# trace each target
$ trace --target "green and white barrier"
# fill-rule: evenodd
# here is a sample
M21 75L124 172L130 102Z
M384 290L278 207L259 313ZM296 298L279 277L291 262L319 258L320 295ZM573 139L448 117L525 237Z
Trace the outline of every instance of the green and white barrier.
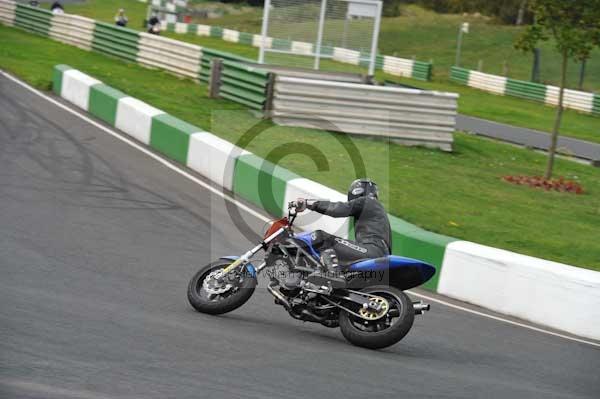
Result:
M91 50L95 28L95 21L91 19L75 15L61 14L53 15L51 26L49 32L49 36L53 39L68 44L73 45L86 50Z
M432 65L428 63L406 59L388 56L383 56L382 67L383 71L391 75L408 77L421 80L430 80L432 71Z
M48 10L35 7L30 7L23 4L16 3L14 25L42 35L47 36L51 26L51 21L53 14Z
M136 59L138 63L146 66L164 69L189 78L196 80L198 79L201 65L202 55L202 48L199 46L142 32L139 35L139 49Z
M133 137L143 143L149 145L151 140L151 129L154 117L164 114L161 110L155 108L141 101L131 97L126 97L118 100L115 118L115 127Z
M180 12L185 10L187 6L187 1L181 0L170 1L166 0L152 0L150 5L172 12ZM148 1L143 1L146 2Z
M391 215L393 254L421 259L436 266L438 272L424 287L433 291L497 311L592 339L600 339L600 329L596 328L600 315L600 273L480 245L429 232ZM57 94L166 156L196 171L219 185L276 216L285 215L287 202L298 197L321 198L344 201L345 195L271 163L230 143L107 86L95 79L65 65L59 65L54 68L53 89ZM347 219L335 219L308 212L299 216L298 225L308 229L321 229L344 237L353 236Z
M84 110L88 111L89 109L90 88L95 85L101 83L101 82L84 74L77 70L72 69L63 71L61 87L61 96Z
M303 55L309 55L313 54L313 51L314 47L312 43L302 42L296 41L292 41L291 45L291 49L294 54Z
M261 48L261 44L263 40L262 36L258 34L253 34L252 37L252 46ZM273 48L273 38L269 37L264 37L265 43L265 48L269 49Z
M237 158L241 156L250 155L250 152L237 147L231 143L209 133L201 133L192 135L190 143L187 166L229 191L233 191L235 163Z
M468 86L500 95L508 95L544 103L548 105L558 106L559 89L558 87L531 82L516 80L500 76L488 74L463 68L456 67L452 67L450 76L451 80ZM600 94L594 94L594 93L565 89L563 103L565 107L587 113L600 115Z
M16 12L16 4L13 2L8 2L0 1L0 23L2 23L9 26L13 26L15 18Z
M334 47L333 54L333 60L339 62L346 63L354 65L359 65L360 59L360 53L361 52L338 47Z
M21 4L17 4L11 0L0 0L0 22L9 25L15 25L28 31L46 36L58 41L85 49L100 52L115 57L138 63L147 67L163 69L178 75L198 80L202 55L202 48L195 45L117 26L70 14L53 14L46 10Z
M600 330L598 322L600 318L600 272L579 268L464 241L456 241L447 245L437 291L442 294L487 308L497 312L529 320L533 322L593 339L600 339Z
M126 28L121 27L114 25L96 21L95 26L92 44L92 50L130 61L136 62L139 49L138 45L140 37L139 32Z
M219 96L226 99L245 105L250 108L260 111L264 110L268 93L269 73L259 68L252 67L233 61L224 60L222 66L220 81Z
M245 63L254 63L255 61L247 58L235 55L228 53L206 48L203 48L199 78L203 82L208 83L210 79L213 58L218 58L222 59L226 61L231 61Z

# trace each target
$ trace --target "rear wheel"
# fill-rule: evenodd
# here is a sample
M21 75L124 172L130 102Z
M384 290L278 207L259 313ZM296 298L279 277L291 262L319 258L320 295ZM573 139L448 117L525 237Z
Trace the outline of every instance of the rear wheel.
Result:
M225 261L221 260L210 264L204 267L197 272L190 281L188 287L188 299L191 305L199 312L210 314L223 314L234 310L243 305L252 295L257 284L256 277L245 270L239 271L233 271L222 277L218 278L219 271L230 265L232 261Z
M383 305L386 310L385 315L378 315L374 313L365 313L360 309L350 309L364 314L373 320L365 320L346 311L340 311L339 322L341 331L344 337L351 343L357 346L373 349L385 348L399 342L410 330L414 321L414 310L412 302L404 292L393 287L385 286L374 286L362 289L361 292L367 293L376 297L375 301Z

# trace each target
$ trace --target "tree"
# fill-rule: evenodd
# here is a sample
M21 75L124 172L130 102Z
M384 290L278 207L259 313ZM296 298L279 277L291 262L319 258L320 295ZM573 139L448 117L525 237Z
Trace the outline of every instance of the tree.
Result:
M516 48L526 51L533 51L540 41L546 41L552 38L557 51L561 54L561 68L560 89L555 121L552 133L548 161L544 177L549 180L552 176L557 143L563 111L563 102L567 71L568 60L572 59L582 62L588 59L592 50L600 44L600 0L530 0L530 8L535 16L535 23L527 28L515 43Z
M480 13L484 15L495 17L496 21L506 24L515 24L518 20L517 24L528 23L532 22L531 13L527 12L526 7L527 0L427 0L403 0L406 2L413 2L440 13Z
M525 12L528 0L522 0L518 10L517 17L515 24L518 25L522 25L524 21Z

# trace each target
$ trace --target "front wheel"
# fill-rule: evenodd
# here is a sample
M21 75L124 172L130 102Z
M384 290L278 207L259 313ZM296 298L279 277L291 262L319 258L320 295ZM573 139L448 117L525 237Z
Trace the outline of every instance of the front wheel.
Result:
M414 320L414 310L412 302L404 292L393 287L385 286L374 286L365 288L360 291L377 297L376 301L382 302L386 309L385 315L367 314L366 316L373 320L366 320L345 311L340 311L339 322L341 331L344 337L353 345L373 349L381 349L392 345L400 341L412 327ZM364 312L359 309L350 309L359 312Z
M189 282L187 295L190 303L197 311L213 315L226 313L234 310L243 305L252 295L257 284L257 279L244 268L240 271L233 271L224 276L219 279L217 278L219 271L230 265L232 261L227 261L221 260L210 264L204 267L197 272Z

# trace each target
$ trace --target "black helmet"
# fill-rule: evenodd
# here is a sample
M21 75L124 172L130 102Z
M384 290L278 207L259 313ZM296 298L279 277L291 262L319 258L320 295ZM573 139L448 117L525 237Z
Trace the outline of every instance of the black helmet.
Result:
M363 179L358 179L352 182L348 190L348 201L358 198L362 196L371 196L378 199L378 187L374 182L367 178L361 178Z

